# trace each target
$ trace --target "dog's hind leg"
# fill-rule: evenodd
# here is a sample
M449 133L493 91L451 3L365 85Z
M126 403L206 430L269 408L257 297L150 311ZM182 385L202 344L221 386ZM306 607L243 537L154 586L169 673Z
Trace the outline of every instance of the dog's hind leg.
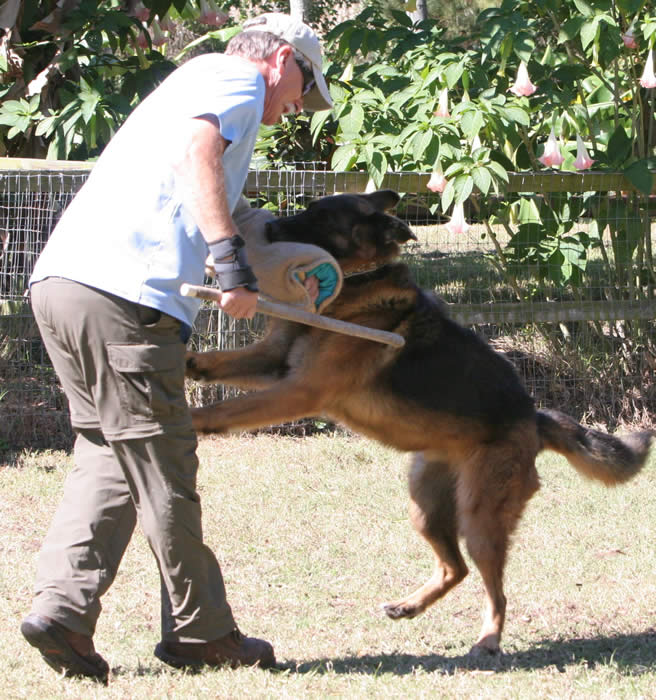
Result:
M498 654L505 619L506 601L503 588L503 576L509 539L517 524L524 508L531 495L538 489L539 483L534 463L535 452L504 442L502 446L482 449L462 466L457 490L458 518L468 551L481 574L486 592L486 603L481 631L471 653ZM530 443L530 435L525 439Z
M459 548L456 503L456 480L448 465L439 461L427 461L423 454L417 454L410 469L409 485L411 500L410 515L415 528L430 544L435 554L435 567L433 575L425 584L404 599L383 605L385 612L391 619L410 618L417 616L465 578L468 570Z

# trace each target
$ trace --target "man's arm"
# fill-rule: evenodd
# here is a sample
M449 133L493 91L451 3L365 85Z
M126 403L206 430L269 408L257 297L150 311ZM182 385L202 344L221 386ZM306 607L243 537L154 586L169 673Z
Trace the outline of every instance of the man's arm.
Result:
M193 216L205 240L209 244L221 239L228 238L239 233L233 221L226 198L223 162L223 154L228 143L221 135L218 124L214 118L193 118L188 126L188 134L181 153L175 164L176 173L184 189L183 198L185 205ZM258 294L243 287L237 287L228 291L223 292L220 305L222 309L235 318L253 318Z

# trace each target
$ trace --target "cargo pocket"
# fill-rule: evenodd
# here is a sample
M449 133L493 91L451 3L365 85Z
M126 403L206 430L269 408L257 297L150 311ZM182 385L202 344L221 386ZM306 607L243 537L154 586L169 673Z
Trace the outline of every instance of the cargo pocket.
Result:
M121 409L134 420L139 422L168 419L186 413L187 409L184 391L184 357L185 347L180 343L165 345L131 344L121 344L107 343L109 364L115 372Z

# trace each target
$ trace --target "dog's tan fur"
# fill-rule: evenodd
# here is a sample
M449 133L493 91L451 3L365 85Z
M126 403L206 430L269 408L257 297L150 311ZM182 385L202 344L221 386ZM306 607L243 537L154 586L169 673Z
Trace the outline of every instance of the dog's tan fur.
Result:
M279 221L270 232L275 240L300 240L325 246L338 258L346 274L371 260L384 267L375 272L347 279L340 297L329 307L328 316L402 334L407 342L403 349L281 321L273 321L264 340L240 350L188 355L189 376L258 391L193 411L194 424L199 431L222 432L252 429L311 416L327 416L383 443L414 454L409 480L412 524L433 548L436 568L431 578L411 595L384 605L392 619L411 618L421 613L463 579L468 572L457 542L461 536L484 581L487 605L475 652L498 652L507 603L503 590L503 573L509 539L528 500L540 486L534 458L543 448L561 452L583 474L612 485L629 479L644 465L651 434L637 433L622 440L587 428L556 411L536 411L511 366L476 336L448 319L442 306L413 283L405 265L385 264L398 253L398 245L413 236L404 224L381 212L398 200L388 190L367 196L338 196L325 199L298 216Z

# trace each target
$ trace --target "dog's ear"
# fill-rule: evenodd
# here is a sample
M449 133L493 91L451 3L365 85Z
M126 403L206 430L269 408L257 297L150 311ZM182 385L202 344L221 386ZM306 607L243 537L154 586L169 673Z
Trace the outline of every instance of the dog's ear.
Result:
M400 196L395 191L388 189L383 190L379 190L375 192L363 195L362 196L367 198L370 203L379 211L385 211L396 206L400 199Z

